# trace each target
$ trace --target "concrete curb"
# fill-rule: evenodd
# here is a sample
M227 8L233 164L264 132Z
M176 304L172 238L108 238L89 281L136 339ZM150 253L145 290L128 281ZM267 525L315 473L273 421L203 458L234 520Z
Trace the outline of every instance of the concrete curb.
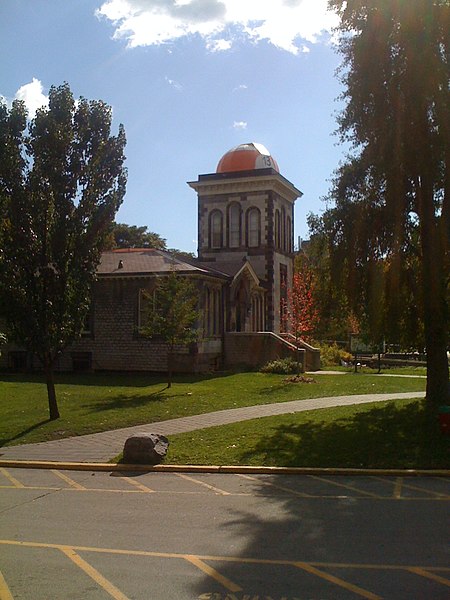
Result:
M450 477L450 470L444 469L378 469L299 467L238 466L228 465L213 466L203 465L177 465L163 464L157 465L102 463L87 463L52 461L0 460L0 467L8 468L53 469L83 471L143 472L178 473L190 472L195 473L211 473L293 475L319 475L366 476L377 475L399 477L427 476Z

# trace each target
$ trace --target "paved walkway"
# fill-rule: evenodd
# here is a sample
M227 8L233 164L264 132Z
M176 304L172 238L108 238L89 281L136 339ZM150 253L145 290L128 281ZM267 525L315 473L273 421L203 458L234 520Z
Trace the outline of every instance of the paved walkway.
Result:
M319 398L253 406L219 411L109 431L47 442L0 448L0 460L35 460L73 462L107 462L122 451L126 439L136 433L159 433L166 436L263 417L300 412L316 409L408 398L424 398L425 392L407 392L401 393L355 395Z

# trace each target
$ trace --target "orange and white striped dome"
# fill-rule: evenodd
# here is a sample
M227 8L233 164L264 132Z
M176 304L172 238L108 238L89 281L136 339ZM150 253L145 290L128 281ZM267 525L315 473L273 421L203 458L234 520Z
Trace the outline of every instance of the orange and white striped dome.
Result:
M238 145L224 154L217 165L216 173L223 173L261 169L268 168L272 168L279 172L278 166L275 160L265 146L261 144L252 142Z

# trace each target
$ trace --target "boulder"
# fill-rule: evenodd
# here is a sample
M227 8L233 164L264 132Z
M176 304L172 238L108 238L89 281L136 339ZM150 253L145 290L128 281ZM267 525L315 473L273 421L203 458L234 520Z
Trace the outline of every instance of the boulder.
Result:
M155 465L160 463L165 457L168 451L169 441L165 436L153 433L136 434L128 438L125 442L123 453L123 461L128 464L144 464Z

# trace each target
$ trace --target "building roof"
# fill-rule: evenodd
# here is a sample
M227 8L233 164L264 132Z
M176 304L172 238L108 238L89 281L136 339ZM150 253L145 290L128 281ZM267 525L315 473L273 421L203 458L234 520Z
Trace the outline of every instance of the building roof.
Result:
M208 261L200 262L201 265L209 269L226 275L230 277L234 277L242 268L246 261L242 259L231 261L221 261L210 263Z
M222 156L217 166L216 173L224 173L272 168L279 173L279 169L277 163L265 146L255 142L241 144L231 149Z
M224 278L225 274L200 263L194 259L188 262L187 260L177 258L173 255L167 252L150 248L131 248L127 249L117 249L110 251L103 252L100 263L97 268L97 275L104 276L125 277L158 274L167 274L173 271L185 274L200 274Z

